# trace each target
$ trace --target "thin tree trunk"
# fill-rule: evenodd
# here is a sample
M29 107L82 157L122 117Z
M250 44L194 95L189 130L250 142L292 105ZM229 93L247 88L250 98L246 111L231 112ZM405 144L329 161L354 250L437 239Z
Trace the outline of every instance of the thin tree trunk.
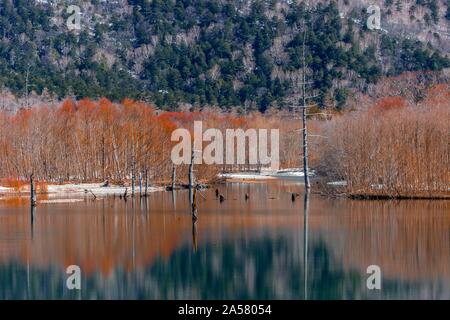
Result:
M139 176L139 194L141 198L143 194L142 189L143 186L142 181L143 183L142 171L140 171Z
M132 197L136 196L135 195L135 162L134 157L133 155L132 166L132 181L131 185L132 191Z
M172 172L172 190L175 190L176 173L176 167L177 166L173 165Z
M30 177L30 191L31 207L32 207L36 206L36 194L34 182L33 178L33 174L31 174Z
M309 174L308 151L308 142L307 119L307 106L306 87L307 83L306 82L306 58L305 54L306 36L306 30L304 30L304 34L302 54L303 69L302 84L302 100L303 104L302 109L302 133L303 139L303 163L304 175L305 189L308 193L311 187L310 184Z
M148 195L148 171L146 168L145 173L145 197L149 196Z
M195 181L193 180L195 179L194 176L193 168L194 164L194 150L192 150L191 158L191 162L189 166L189 191L190 203L193 203L193 190Z

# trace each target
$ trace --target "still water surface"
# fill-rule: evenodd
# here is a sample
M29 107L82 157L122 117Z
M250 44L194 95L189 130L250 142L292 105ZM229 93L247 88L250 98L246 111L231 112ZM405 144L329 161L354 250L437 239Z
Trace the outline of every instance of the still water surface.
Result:
M359 201L326 199L315 195L310 196L307 216L302 196L292 203L290 192L302 192L301 183L284 180L252 184L232 183L219 187L227 200L221 204L215 197L214 190L204 191L199 199L199 221L192 225L187 191L152 193L149 198L124 201L112 198L94 201L87 198L82 202L66 204L39 204L32 224L29 206L16 200L0 200L0 299L389 299L450 299L450 201ZM66 267L75 264L82 269L82 290L72 292L66 288ZM368 290L366 285L368 265L379 265L382 271L382 290ZM245 202L244 193L251 195Z

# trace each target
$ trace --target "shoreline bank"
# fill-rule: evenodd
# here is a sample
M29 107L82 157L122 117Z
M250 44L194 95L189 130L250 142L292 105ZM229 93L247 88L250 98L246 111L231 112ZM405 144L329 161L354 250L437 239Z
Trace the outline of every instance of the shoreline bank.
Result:
M328 197L333 198L338 197L347 198L355 200L450 200L450 189L448 193L442 192L431 194L421 192L406 195L400 194L395 195L379 193L362 193L348 192L342 189L346 187L345 181L326 181L323 177L317 176L313 170L311 176L316 178L315 189L316 193L324 197ZM111 184L105 186L104 182L97 183L83 183L51 184L46 186L46 191L37 193L39 197L51 197L57 199L61 197L68 197L67 201L81 195L89 195L95 198L104 198L110 196L122 197L126 194L130 198L132 193L130 185L117 185ZM303 181L304 174L301 169L294 168L274 171L266 170L259 172L244 172L222 173L218 175L217 179L208 184L201 183L197 186L201 188L208 188L213 185L218 185L224 182L237 183L262 183L282 179ZM0 186L0 200L13 197L24 198L30 195L29 186L25 185L18 192L17 188ZM148 186L147 194L164 191L172 191L172 185L168 182ZM188 189L188 185L184 184L177 184L175 190L183 190ZM135 196L141 196L139 185L135 185ZM38 201L44 203L56 203L57 200L46 200ZM141 193L144 193L144 185Z

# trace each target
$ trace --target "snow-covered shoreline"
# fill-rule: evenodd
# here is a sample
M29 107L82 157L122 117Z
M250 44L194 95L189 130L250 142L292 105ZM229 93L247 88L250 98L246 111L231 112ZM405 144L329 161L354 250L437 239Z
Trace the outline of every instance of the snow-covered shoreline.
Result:
M131 194L131 187L120 186L116 186L112 185L106 187L99 183L83 183L81 184L74 184L52 185L48 185L47 190L44 194L53 195L66 195L95 194L95 196L118 195L123 195L127 189L129 194ZM4 187L0 186L0 197L3 195L22 195L29 194L29 188L27 187L22 188L20 192L19 192L13 188ZM148 186L148 193L162 191L166 189L163 187ZM134 192L139 193L139 187L136 187Z
M296 168L290 168L288 169L276 170L272 170L264 169L259 172L240 172L220 174L219 176L220 178L240 180L268 180L282 178L300 178L304 177L304 173L302 169ZM314 171L311 171L309 175L314 177Z
M123 195L127 189L129 194L131 194L131 186L116 186L112 185L107 187L102 186L101 184L76 184L54 185L48 185L48 194L65 194L88 193L93 193L97 196L108 195ZM160 187L148 186L148 193L159 191L162 191L166 188ZM135 192L139 194L139 187L135 185Z
M58 198L62 197L75 198L85 194L88 195L97 197L116 196L124 195L127 190L128 195L131 195L131 187L114 185L105 186L101 183L84 183L76 184L72 183L59 185L55 184L48 184L46 192L39 194L44 194L52 197ZM254 180L269 180L283 178L301 178L305 176L302 170L297 168L289 168L291 169L275 170L263 169L259 172L239 172L219 174L219 178L223 178L227 180L245 180L249 181ZM5 197L18 196L20 197L29 195L29 186L25 185L19 191L13 188L0 186L0 198ZM148 193L163 191L167 189L163 186L148 186ZM135 192L139 195L139 187L135 186ZM310 175L315 175L312 171Z

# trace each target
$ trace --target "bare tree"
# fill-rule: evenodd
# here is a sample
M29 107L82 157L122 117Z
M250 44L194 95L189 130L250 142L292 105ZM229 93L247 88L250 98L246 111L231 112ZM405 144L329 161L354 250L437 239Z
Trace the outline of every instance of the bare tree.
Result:
M306 94L308 84L306 80L306 70L307 72L306 59L305 49L306 43L306 28L304 28L303 33L302 56L302 107L301 105L302 113L302 126L303 148L303 162L304 176L305 188L306 192L309 192L310 188L309 170L308 147L308 140L307 117L307 107L308 109L307 100L308 98Z
M309 192L311 187L310 180L309 166L308 131L308 114L307 110L313 106L307 102L316 97L308 92L313 91L309 87L315 83L308 78L308 72L310 72L307 62L307 28L306 21L303 20L301 33L302 37L302 44L300 56L301 56L301 69L297 72L291 73L289 77L293 83L293 94L296 100L295 105L301 104L297 107L301 112L301 140L302 140L301 147L303 155L302 159L303 161L303 169L304 175L305 191ZM297 27L295 27L296 31Z

